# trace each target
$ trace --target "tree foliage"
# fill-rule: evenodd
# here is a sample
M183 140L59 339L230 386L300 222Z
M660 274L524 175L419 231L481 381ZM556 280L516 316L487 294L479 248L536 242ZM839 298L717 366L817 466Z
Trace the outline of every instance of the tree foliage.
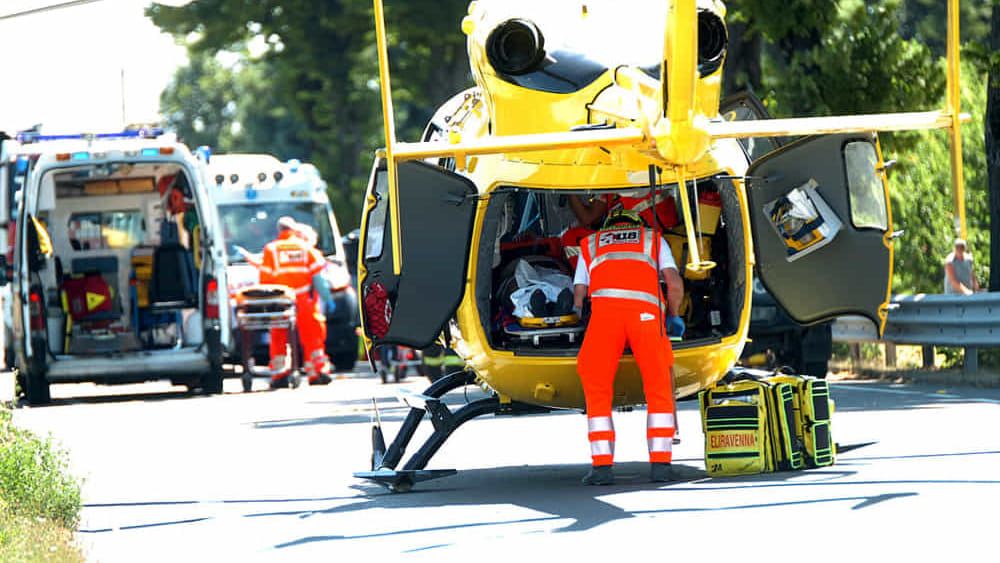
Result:
M222 127L220 141L230 149L263 152L302 151L294 156L315 163L329 183L332 201L345 230L356 226L360 213L360 205L374 150L382 144L381 110L371 2L359 0L197 0L181 8L154 4L147 11L159 27L186 41L195 65L205 66L199 77L222 75L208 61L218 53L245 52L252 45L259 53L245 57L245 68L229 77L241 83L232 85L237 105L248 105L232 115L221 115L223 121L238 122L241 134L228 141ZM398 2L387 6L399 139L416 138L439 102L471 84L459 24L468 4L465 0L441 0L431 10L422 4ZM226 108L221 101L202 96L209 106ZM295 127L279 139L279 130Z
M366 0L196 0L181 9L154 5L148 11L159 26L187 43L192 60L163 95L163 110L169 123L190 145L209 144L228 151L267 152L314 162L326 177L343 230L356 226L374 149L383 145L372 5ZM943 107L946 4L935 0L732 0L729 4L730 43L725 82L727 90L753 88L775 116L828 115L925 110ZM947 134L940 132L882 135L883 152L899 162L889 180L895 224L906 232L896 243L896 291L941 291L941 260L955 234ZM390 1L386 4L397 134L401 140L415 140L439 103L471 84L460 25L468 0L440 0L430 9L427 3ZM996 49L982 41L989 29L990 3L961 3L962 38L968 58L979 65L963 68L963 108L974 119L963 127L969 236L980 276L988 271L989 222L983 120L986 72L1000 64Z
M890 175L890 191L894 227L905 231L896 241L894 255L894 291L902 293L916 292L939 293L943 291L943 258L952 250L952 242L957 234L955 209L952 198L949 137L945 131L924 131L904 134L911 139L903 149L886 148L886 159L896 159L898 164ZM962 96L963 111L970 110L971 120L962 126L966 219L969 250L975 258L975 273L983 283L990 277L990 226L984 140L983 110L986 100L985 78L976 72L970 63L962 67L967 80L963 81Z

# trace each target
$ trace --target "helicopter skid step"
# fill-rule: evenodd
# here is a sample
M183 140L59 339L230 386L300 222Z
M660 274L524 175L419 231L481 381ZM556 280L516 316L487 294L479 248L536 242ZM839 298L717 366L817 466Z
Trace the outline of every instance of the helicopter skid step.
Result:
M384 486L394 492L407 492L415 483L458 474L456 469L412 470L402 470L380 469L373 471L353 473L355 477L370 480Z
M502 404L496 395L468 403L453 412L440 398L448 392L475 382L476 376L470 372L456 372L447 375L436 381L421 394L403 393L401 398L411 408L392 443L386 448L377 407L375 409L375 423L372 429L372 444L371 471L355 472L355 477L373 481L395 492L406 492L417 482L457 474L455 469L429 470L424 469L430 459L458 427L470 420L486 414L505 415L545 412L549 409L514 403ZM434 431L404 465L400 471L395 469L402 460L406 448L426 414L429 414Z

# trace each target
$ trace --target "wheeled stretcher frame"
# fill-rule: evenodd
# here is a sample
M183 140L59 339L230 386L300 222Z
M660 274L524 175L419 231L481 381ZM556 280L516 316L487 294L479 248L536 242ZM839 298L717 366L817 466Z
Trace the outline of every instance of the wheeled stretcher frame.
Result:
M236 294L236 302L235 313L237 326L240 330L240 356L243 369L242 379L243 389L246 393L251 390L253 377L270 377L280 373L269 366L257 366L254 355L255 333L263 331L269 332L273 329L284 329L288 331L289 354L293 384L298 364L298 339L296 331L296 296L287 286L277 285L257 284L240 289Z

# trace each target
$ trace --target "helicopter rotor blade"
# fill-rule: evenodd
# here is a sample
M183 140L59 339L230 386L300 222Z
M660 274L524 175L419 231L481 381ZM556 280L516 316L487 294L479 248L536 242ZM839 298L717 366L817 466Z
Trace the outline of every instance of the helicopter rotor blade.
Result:
M640 129L634 127L555 133L547 133L486 137L472 141L456 143L435 142L397 143L392 155L397 161L447 157L463 158L467 156L498 154L508 154L555 149L559 150L630 145L640 143L645 140L645 135Z
M712 139L806 135L880 131L896 131L922 129L946 129L951 127L953 116L948 111L929 111L927 112L896 113L800 118L770 119L749 121L711 122L705 127ZM961 114L958 120L967 122L970 118L968 114Z

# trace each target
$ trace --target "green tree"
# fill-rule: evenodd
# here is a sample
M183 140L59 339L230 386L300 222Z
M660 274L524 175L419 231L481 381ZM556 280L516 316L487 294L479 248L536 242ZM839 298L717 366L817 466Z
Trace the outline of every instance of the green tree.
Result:
M166 126L177 133L178 137L190 146L210 145L217 146L230 130L236 116L237 95L233 73L211 57L204 54L191 57L188 64L178 69L173 79L161 95L161 112L164 116Z
M985 114L984 149L987 162L991 227L991 264L1000 261L1000 0L993 0L992 6L990 34L986 41L974 41L967 45L965 52L973 62L981 75L987 75L987 98ZM1000 291L1000 275L990 276L989 285L990 291Z
M264 51L248 65L255 69L267 68L256 75L262 91L289 111L280 117L298 125L295 136L307 145L312 163L316 164L330 186L331 199L345 230L356 226L374 150L384 144L371 2L359 0L197 0L179 9L155 4L147 12L159 27L186 41L191 55L236 51L255 43ZM444 0L436 3L433 10L406 2L390 2L386 11L399 139L416 140L436 106L471 83L459 25L468 5L465 0ZM259 102L241 98L236 105Z
M952 200L949 137L946 131L922 131L905 134L909 139L900 150L899 143L886 143L885 158L897 160L898 165L890 173L890 189L894 228L904 230L903 235L896 240L894 255L894 292L905 293L919 292L939 293L943 291L943 258L950 252L955 233L955 212ZM984 132L984 109L986 104L986 82L971 63L963 64L962 108L970 113L972 119L962 127L968 245L975 258L976 275L982 280L989 278L991 260L988 249L990 242L990 213L985 155L982 143ZM939 107L945 103L942 99L937 102Z
M935 56L945 56L946 52L947 29L945 23L947 19L947 0L905 0L899 31L904 38L917 40L931 49ZM959 3L959 18L960 42L964 43L988 36L990 29L990 2L981 0L977 1L964 0Z

